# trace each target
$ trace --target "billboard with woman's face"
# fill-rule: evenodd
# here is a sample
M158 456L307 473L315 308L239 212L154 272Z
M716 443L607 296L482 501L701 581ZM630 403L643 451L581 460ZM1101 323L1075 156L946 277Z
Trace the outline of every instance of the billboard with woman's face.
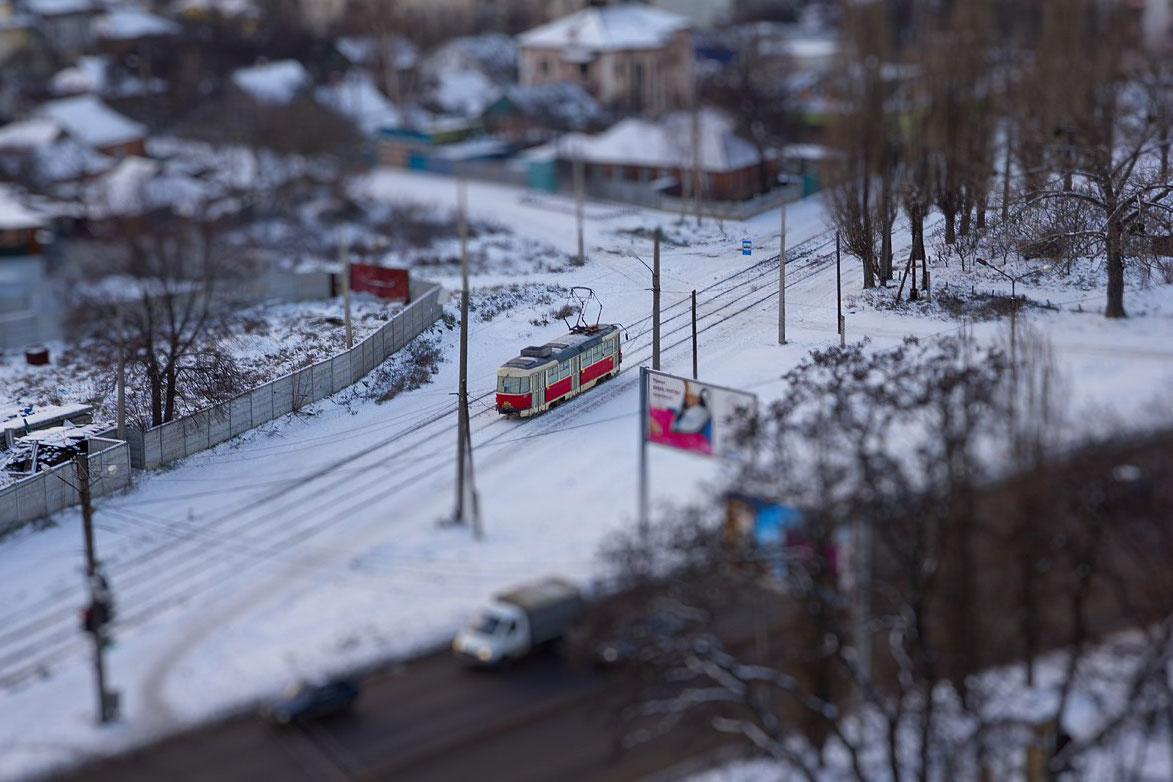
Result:
M739 417L753 414L756 409L756 397L751 394L649 370L647 392L648 406L645 424L647 428L647 441L690 452L706 455L727 455L734 447L734 420Z

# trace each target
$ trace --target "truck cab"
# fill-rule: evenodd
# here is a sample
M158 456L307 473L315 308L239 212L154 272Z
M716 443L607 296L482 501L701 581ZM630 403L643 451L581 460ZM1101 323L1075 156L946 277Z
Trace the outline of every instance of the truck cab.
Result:
M487 667L499 665L507 660L523 657L531 650L531 635L528 618L525 612L515 605L500 601L494 601L477 615L468 625L458 632L453 642L453 651L459 657L473 664Z

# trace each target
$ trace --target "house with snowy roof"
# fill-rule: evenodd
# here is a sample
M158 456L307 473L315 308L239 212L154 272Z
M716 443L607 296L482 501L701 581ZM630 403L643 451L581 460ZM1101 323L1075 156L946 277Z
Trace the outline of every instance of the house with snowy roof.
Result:
M676 112L657 122L636 118L625 119L598 135L574 133L564 136L553 144L554 153L563 166L581 159L589 190L600 196L621 198L640 189L672 195L689 195L699 178L702 198L713 201L738 201L748 199L767 189L776 181L779 165L776 156L759 154L751 143L735 135L732 121L717 111L706 110L699 113L695 122L689 112Z
M79 54L93 43L93 20L100 10L94 0L22 0L21 6L23 11L33 19L33 25L53 50L68 56Z
M31 18L24 14L18 13L11 0L0 0L0 66L28 45L31 22Z
M693 58L691 23L687 17L642 4L625 3L614 5L588 7L570 15L527 31L519 36L519 80L524 87L564 81L576 83L605 106L623 111L658 113L686 105L691 101Z
M297 95L311 84L311 77L299 61L290 59L263 63L238 69L231 74L231 81L234 87L257 103L282 105L292 102Z
M110 108L96 96L85 94L47 102L39 108L37 115L55 121L65 133L80 144L107 155L118 158L126 156L143 154L147 130L145 126L126 117Z

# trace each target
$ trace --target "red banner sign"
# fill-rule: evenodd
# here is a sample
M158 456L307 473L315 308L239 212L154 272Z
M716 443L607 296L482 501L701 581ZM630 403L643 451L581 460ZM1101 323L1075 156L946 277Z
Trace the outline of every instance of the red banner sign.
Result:
M408 301L410 293L408 270L382 267L366 264L352 263L350 269L350 284L353 291L368 292L385 299Z

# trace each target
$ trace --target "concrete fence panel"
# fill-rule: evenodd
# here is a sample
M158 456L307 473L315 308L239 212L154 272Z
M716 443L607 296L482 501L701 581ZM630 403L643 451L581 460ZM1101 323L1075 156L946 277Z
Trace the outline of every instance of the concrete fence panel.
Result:
M354 351L350 350L335 356L329 361L331 381L331 392L335 393L341 390L353 382L351 375L351 355Z
M313 372L312 367L308 367L297 371L292 375L293 383L293 411L298 411L312 402L313 376Z
M21 523L17 500L18 485L11 485L0 489L0 536L12 531Z
M209 410L209 432L208 437L209 447L216 445L233 437L231 429L231 407L233 399L219 404Z
M47 474L41 473L24 480L17 484L17 489L16 493L19 518L21 522L46 516L49 512L46 505L45 482Z
M311 366L312 378L312 393L311 402L318 401L331 395L333 388L333 360L327 359Z
M181 419L184 435L184 446L185 456L207 449L210 445L210 431L211 409L195 412Z
M228 403L230 411L230 436L234 437L252 428L252 392L235 397Z
M260 387L253 392L252 423L254 427L272 419L291 412L294 408L294 375L286 375Z
M163 424L159 427L161 446L161 457L162 463L168 463L187 456L183 418Z
M164 463L162 455L162 431L158 428L143 432L144 460L144 465L143 469L153 469Z
M50 514L79 502L78 480L76 466L70 462L56 466L49 471L41 474L41 481L44 487L45 507L45 513ZM93 488L96 484L95 475L91 468L91 484ZM93 461L91 456L91 466Z

